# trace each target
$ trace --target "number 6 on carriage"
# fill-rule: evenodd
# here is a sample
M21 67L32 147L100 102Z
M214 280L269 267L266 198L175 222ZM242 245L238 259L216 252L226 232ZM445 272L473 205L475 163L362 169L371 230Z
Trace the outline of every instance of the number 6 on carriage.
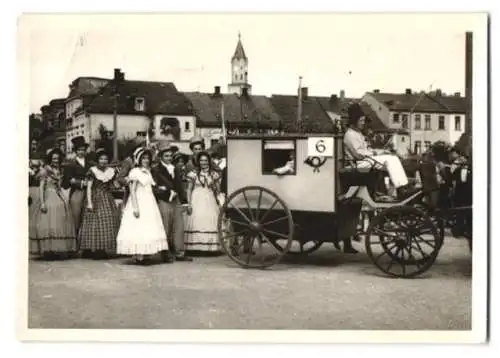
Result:
M307 153L309 157L333 157L334 139L333 137L309 137L308 140L308 153Z

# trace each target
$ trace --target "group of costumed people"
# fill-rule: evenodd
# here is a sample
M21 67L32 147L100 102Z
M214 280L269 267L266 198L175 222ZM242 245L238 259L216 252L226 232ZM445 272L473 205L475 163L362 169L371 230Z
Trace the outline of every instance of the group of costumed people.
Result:
M165 144L157 148L140 145L116 169L110 165L110 155L105 149L96 149L92 162L87 153L89 147L83 136L72 139L74 157L64 163L64 153L58 148L49 149L44 160L35 155L30 156L29 229L30 253L45 259L80 257L100 259L121 255L132 256L138 264L152 263L156 255L164 262L191 261L190 257L202 253L221 254L217 231L217 225L220 207L224 201L225 159L218 151L206 152L203 138L195 137L190 140L191 156L179 152L176 146ZM117 206L113 193L123 188L125 192L121 209Z

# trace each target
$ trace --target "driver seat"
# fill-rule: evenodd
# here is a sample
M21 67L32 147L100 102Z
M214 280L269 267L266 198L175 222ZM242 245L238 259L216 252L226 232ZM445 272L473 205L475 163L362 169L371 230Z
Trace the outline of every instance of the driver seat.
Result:
M338 173L340 188L340 193L345 193L351 187L366 186L371 196L374 196L378 184L382 177L383 170L376 169L374 165L370 167L358 167L356 160L354 160L348 157L344 143L343 144L343 139L338 140L337 149L339 154L338 167Z

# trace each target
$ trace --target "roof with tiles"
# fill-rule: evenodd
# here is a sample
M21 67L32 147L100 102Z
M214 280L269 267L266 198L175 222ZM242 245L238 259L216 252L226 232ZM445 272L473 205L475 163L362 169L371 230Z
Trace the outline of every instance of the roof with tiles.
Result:
M311 97L318 101L325 111L331 112L339 115L344 118L347 118L347 109L349 105L360 100L351 98L341 98L336 95L332 95L329 97L321 96L317 96Z
M283 121L283 128L287 131L293 131L313 133L334 133L334 124L321 104L316 98L307 96L303 97L302 104L302 118L300 123L297 127L298 103L298 97L290 95L272 95L271 102L276 112L279 114Z
M447 95L439 94L439 92L427 93L423 92L419 93L405 93L401 94L373 92L368 92L369 95L373 97L378 101L384 104L392 111L399 112L397 111L405 112L414 111L412 112L441 113L465 113L466 107L465 97L455 95L451 96Z
M78 77L71 83L70 87L70 91L67 97L69 99L82 95L90 95L99 93L100 90L111 81L110 79L97 77Z
M190 92L183 93L192 103L195 114L198 119L198 125L203 126L221 126L222 103L224 107L224 118L229 127L233 126L240 127L254 126L274 128L278 128L280 124L281 118L275 111L271 103L267 97L255 95L242 95L241 97L235 94L231 94Z
M400 129L394 129L387 127L381 119L377 114L371 107L370 105L364 102L360 102L361 108L365 116L369 118L369 122L368 127L376 133L392 133L409 134L408 130Z
M193 109L190 101L182 93L178 91L173 83L167 82L133 81L125 80L118 86L118 103L117 110L119 114L136 114L140 113L155 114L184 115L193 115ZM84 95L84 108L90 113L113 113L114 104L113 85L111 81L96 94ZM145 107L143 111L136 110L135 105L135 99L144 97Z

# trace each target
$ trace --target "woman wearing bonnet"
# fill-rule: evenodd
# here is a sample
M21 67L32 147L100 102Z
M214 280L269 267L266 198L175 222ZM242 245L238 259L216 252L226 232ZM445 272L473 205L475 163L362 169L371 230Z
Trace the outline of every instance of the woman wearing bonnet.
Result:
M80 248L84 256L91 256L96 259L105 258L116 253L116 235L117 237L120 221L120 214L118 208L116 207L112 193L116 172L114 168L108 166L109 160L109 154L103 149L98 149L95 155L96 165L91 167L88 172L86 177L87 181L86 193L82 223L79 235Z
M117 253L124 255L134 255L137 264L145 264L149 262L149 257L162 251L168 250L168 246L167 239L162 219L152 187L156 185L150 170L153 155L151 151L143 148L138 148L134 153L134 160L135 166L130 172L127 178L130 190L130 196L126 203L117 237Z

